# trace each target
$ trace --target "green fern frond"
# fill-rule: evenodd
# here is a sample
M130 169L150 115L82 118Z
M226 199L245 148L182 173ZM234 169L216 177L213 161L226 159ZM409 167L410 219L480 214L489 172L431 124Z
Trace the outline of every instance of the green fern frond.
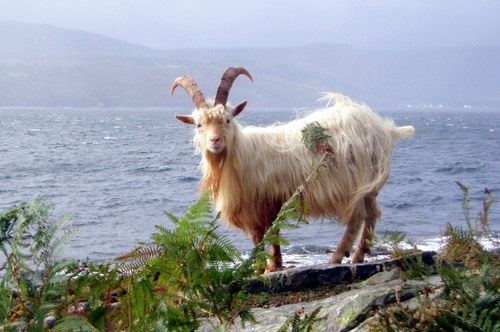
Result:
M222 261L226 261L237 262L241 261L241 253L235 246L228 237L221 233L215 232L213 235L213 250L218 254L214 256Z
M117 261L140 260L156 258L161 252L161 247L157 246L150 246L146 247L140 247L135 249L129 253L120 256L114 259Z
M311 151L315 151L319 143L323 142L329 138L331 138L331 136L325 134L328 130L327 128L323 128L318 122L313 122L306 125L302 130L302 144L306 146L307 149Z
M48 221L42 220L38 227L34 237L35 245L36 248L47 245L47 244L52 242L52 240L57 234L61 233L66 226L70 223L72 218L74 214L70 213L56 219L52 221Z
M166 236L170 234L172 234L172 232L171 230L166 228L162 226L156 225L155 228L160 234L160 235L164 235ZM153 234L154 237L157 234Z
M60 236L56 236L47 247L48 251L51 255L50 260L46 261L54 261L60 257L65 251L71 247L71 245L67 243L71 238L75 236L79 231L79 229L71 229L66 231Z
M77 316L67 316L57 322L52 331L57 332L73 332L71 331L78 332L97 332L99 331L86 321L83 317L75 315Z
M159 246L148 246L146 247L140 247L135 249L129 253L120 256L114 259L116 261L124 263L119 266L119 270L124 274L128 274L136 272L144 268L152 260L161 256L162 254L162 248Z
M212 219L212 208L210 200L210 193L206 193L200 197L196 203L188 207L187 212L184 217L188 220L200 220L204 219L208 220Z
M4 212L0 216L0 245L4 246L4 243L9 241L13 237L13 233L18 220L21 214L25 211L28 204L24 203L17 206L12 207L12 208Z
M241 318L242 326L243 328L248 323L254 324L258 324L258 322L255 317L252 313L248 308L243 308L239 313L239 317Z
M295 332L312 331L319 330L320 327L317 324L326 318L318 318L318 316L322 308L323 307L318 307L309 315L306 313L304 307L296 311L293 316L289 317L285 322L280 328L277 332L286 332L290 331Z
M211 202L210 201L210 193L206 193L201 196L195 204L189 206L184 216L178 217L168 212L164 211L164 213L175 226L181 221L190 222L209 222L213 219Z
M180 219L176 216L168 212L164 211L164 213L167 217L173 224L177 224L179 220Z
M53 265L49 271L50 275L55 276L60 275L62 279L67 279L67 273L72 270L74 266L78 264L79 263L75 260L67 259L69 260L62 260L58 261Z
M19 283L20 273L23 271L34 275L35 271L30 265L29 259L32 257L14 249L12 253L7 257L5 274L2 282L5 286L10 288L15 289L17 283Z

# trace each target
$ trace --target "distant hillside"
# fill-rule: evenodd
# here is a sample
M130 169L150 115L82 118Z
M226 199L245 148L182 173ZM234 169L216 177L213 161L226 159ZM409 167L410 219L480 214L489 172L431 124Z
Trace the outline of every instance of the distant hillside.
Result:
M423 50L408 52L361 50L342 45L313 44L292 48L240 49L155 50L94 34L42 25L0 22L0 107L12 106L137 107L158 107L191 106L189 99L179 91L173 99L168 94L172 80L181 75L188 74L195 78L206 96L213 96L221 74L230 65L244 65L253 75L255 83L242 76L234 86L230 98L235 104L246 98L252 107L316 107L316 101L324 91L341 92L376 107L398 107L409 104L416 105L428 104L461 107L466 104L478 107L500 107L500 48L486 47L455 49Z
M72 56L80 57L91 56L139 56L156 53L153 49L129 43L95 34L74 30L58 28L50 25L38 24L30 24L2 21L0 21L0 56L41 57L49 57Z

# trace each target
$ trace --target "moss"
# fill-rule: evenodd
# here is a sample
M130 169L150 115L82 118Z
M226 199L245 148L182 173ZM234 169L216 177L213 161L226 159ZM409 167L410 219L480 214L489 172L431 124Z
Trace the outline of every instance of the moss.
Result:
M250 294L247 299L247 305L251 307L278 307L284 305L315 301L332 297L348 290L350 284L344 283L346 284L341 284L296 291L273 293L264 292L256 294Z

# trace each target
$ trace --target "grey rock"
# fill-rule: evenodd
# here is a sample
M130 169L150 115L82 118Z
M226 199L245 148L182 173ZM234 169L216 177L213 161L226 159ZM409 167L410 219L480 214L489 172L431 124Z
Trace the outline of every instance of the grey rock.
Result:
M277 331L286 321L291 316L297 311L303 309L306 314L310 314L319 307L321 307L319 318L324 319L316 325L322 331L349 331L356 328L364 321L368 318L372 317L373 311L379 308L395 302L397 298L403 301L414 297L415 293L422 291L428 286L428 282L424 281L412 281L404 282L398 279L382 282L368 282L366 288L357 288L330 298L311 302L286 305L274 308L266 309L255 309L252 311L259 324L254 324L243 327L238 319L230 329L232 331ZM200 331L209 331L208 326L204 326ZM364 331L358 328L357 331Z
M50 329L54 327L56 323L57 320L56 319L53 315L48 315L44 320L44 327Z
M434 288L442 286L442 282L439 276L433 276L421 281L403 281L400 277L400 268L405 266L405 260L394 259L389 261L361 264L333 265L319 265L297 268L268 274L262 277L251 281L250 288L251 292L269 292L296 291L314 287L332 285L344 282L353 282L348 291L329 298L310 302L286 305L266 309L258 308L251 310L259 324L248 324L243 328L239 319L227 330L234 331L276 331L296 312L301 310L306 314L312 314L317 308L321 308L318 318L323 319L315 326L321 331L369 331L369 319L373 319L374 311L397 301L406 301L412 299L417 294L430 286ZM436 253L428 252L421 255L423 262L428 265L434 264L433 257ZM213 327L205 322L198 331L212 331Z
M13 323L0 326L0 331L9 331L26 332L28 329L28 324L24 322L16 322L18 323Z
M367 287L368 286L376 285L388 282L394 280L399 279L401 274L399 269L393 269L393 270L381 272L374 275L368 279L362 282L357 283L350 285L351 290L352 289L363 289Z
M444 290L443 286L444 284L440 276L431 276L425 280L428 286L434 289L433 293L429 295L429 299L432 301L438 298L443 294ZM368 318L350 331L351 332L368 332L372 330L372 326L376 321L379 316L376 314L373 316ZM418 297L414 297L410 299L402 302L402 306L409 310L416 309L421 305L420 299Z
M345 282L355 282L365 280L378 273L384 271L390 271L400 267L404 267L407 262L405 259L393 259L385 261L356 264L325 264L301 267L270 273L255 279L250 280L248 289L250 293L294 291L317 287L334 285ZM422 252L419 256L424 264L428 266L433 266L435 252Z

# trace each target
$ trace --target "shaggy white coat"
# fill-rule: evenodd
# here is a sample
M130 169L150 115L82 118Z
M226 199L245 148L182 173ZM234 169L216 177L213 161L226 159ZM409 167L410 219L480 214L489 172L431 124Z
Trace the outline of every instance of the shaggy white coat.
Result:
M308 123L317 122L327 130L328 144L333 148L336 163L322 169L320 177L305 189L303 196L309 215L315 217L327 216L348 227L336 256L330 262L338 262L340 256L348 256L353 242L365 220L364 230L359 246L360 251L367 250L366 241L381 213L376 202L377 195L389 177L394 143L397 139L413 135L415 129L411 126L397 127L392 121L383 119L369 109L366 105L358 104L346 97L338 94L327 94L323 99L329 101L328 106L304 117L285 124L279 124L266 127L241 127L233 118L230 107L214 106L209 102L209 109L194 110L193 115L196 123L204 127L196 129L194 144L203 157L201 163L204 176L201 182L201 191L212 190L215 209L221 211L223 219L230 225L240 228L258 243L275 218L280 206L287 200L312 171L312 164L321 157L307 150L302 143L302 130ZM226 145L224 151L214 155L207 147L212 135L219 135ZM363 259L364 251L358 255L357 260Z

